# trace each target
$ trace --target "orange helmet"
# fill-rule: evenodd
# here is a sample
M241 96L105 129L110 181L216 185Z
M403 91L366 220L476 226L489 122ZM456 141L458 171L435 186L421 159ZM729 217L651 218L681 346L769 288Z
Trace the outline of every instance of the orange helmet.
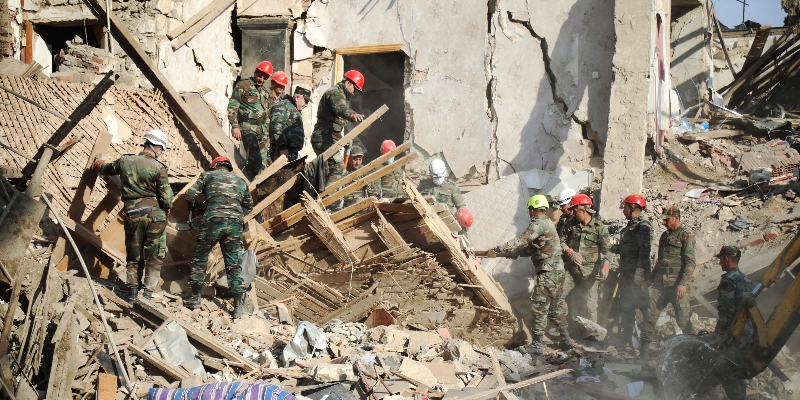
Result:
M623 203L634 204L638 205L642 208L646 208L646 201L643 195L639 194L632 194L628 196L623 200Z
M270 76L271 76L273 72L273 68L272 64L268 61L261 61L263 62L259 63L256 69Z
M230 160L228 157L224 156L219 156L212 161L210 168L210 170L214 170L217 165L226 165L231 169L232 169L232 165Z
M343 77L352 82L359 91L363 91L364 80L364 76L359 71L355 70L350 70L343 74Z
M286 73L282 71L276 71L272 77L271 76L272 81L285 88L288 84L288 77Z
M586 206L591 207L593 206L593 202L591 198L587 195L585 194L576 194L572 199L570 203L570 208L578 206Z
M382 155L390 152L396 148L396 144L391 140L384 140L381 145L380 150L380 152Z
M473 221L473 217L471 213L467 208L463 207L458 210L455 215L456 220L462 228L468 228L472 225Z

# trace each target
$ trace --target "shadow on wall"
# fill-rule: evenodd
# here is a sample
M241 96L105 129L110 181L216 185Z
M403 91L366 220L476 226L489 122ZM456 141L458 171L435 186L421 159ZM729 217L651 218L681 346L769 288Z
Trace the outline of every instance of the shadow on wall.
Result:
M575 1L570 9L567 18L560 27L558 36L555 41L546 37L539 39L542 48L545 71L534 99L535 104L520 136L520 150L513 159L507 161L515 171L505 171L509 173L534 168L551 171L562 165L569 166L570 162L585 160L587 156L602 154L607 134L614 42L613 1L605 0ZM564 147L572 129L581 129L581 136L590 147L588 155L582 150ZM573 115L579 107L588 120L584 125L577 124ZM537 30L536 22L531 22L536 35L544 35L543 31ZM575 155L578 160L563 160L564 155ZM522 35L530 33L522 28L517 30ZM598 72L601 79L593 78L593 72ZM573 121L565 124L568 114ZM539 154L539 159L530 159Z

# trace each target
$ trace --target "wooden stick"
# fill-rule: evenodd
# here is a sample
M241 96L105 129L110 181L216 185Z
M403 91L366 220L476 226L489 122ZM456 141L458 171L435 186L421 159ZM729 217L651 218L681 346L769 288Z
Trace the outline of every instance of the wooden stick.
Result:
M378 109L365 119L361 123L339 140L331 147L323 152L322 156L325 160L330 158L343 147L365 130L388 110L388 106L384 104Z
M210 3L201 10L188 19L186 22L175 28L167 33L168 39L174 39L182 34L197 23L216 8L224 4L226 8L235 2L235 0L217 0Z
M533 385L559 376L564 375L573 371L572 369L566 369L558 371L513 384L502 385L496 388L490 389L486 391L462 398L459 400L481 400L491 398L504 391L509 391L518 389Z
M234 3L236 0L218 0L210 5L214 6L209 12L202 16L199 20L177 37L173 41L171 45L172 49L176 50L193 38L202 30L210 24Z
M69 121L71 120L67 117L32 100L10 89L0 85L0 89L1 89L37 107L44 111L56 116L65 121Z
M288 164L288 160L285 155L281 155L281 156L269 165L265 170L260 173L252 180L248 186L248 191L253 191L257 186L259 184L271 176L276 172Z

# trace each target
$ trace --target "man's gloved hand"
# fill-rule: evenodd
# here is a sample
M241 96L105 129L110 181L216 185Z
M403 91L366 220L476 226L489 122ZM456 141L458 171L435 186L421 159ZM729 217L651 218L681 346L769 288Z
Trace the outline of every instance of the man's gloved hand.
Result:
M351 121L356 122L360 122L364 120L364 115L356 113L354 113L350 115L350 117Z
M595 278L599 281L604 281L608 276L610 269L609 265L607 264L603 264L601 271L599 271Z
M578 266L583 266L584 259L582 257L579 253L568 247L565 253L572 263L573 263Z
M489 249L488 251L487 249L486 256L489 258L496 258L497 256L497 251L494 249Z

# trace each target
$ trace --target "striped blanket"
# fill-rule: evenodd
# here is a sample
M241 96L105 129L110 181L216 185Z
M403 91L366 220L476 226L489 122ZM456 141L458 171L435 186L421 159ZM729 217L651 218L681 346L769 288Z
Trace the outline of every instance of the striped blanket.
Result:
M242 382L218 382L197 387L176 389L154 388L150 389L148 395L148 400L295 400L295 396L291 393L282 390L279 386L262 383L256 383L243 386Z

